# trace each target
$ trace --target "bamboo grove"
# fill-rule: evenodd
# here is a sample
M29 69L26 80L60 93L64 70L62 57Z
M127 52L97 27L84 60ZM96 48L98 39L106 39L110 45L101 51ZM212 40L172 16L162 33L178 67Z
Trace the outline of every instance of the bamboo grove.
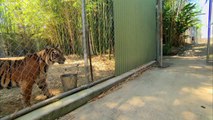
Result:
M184 41L188 36L185 35L185 32L191 28L194 27L194 28L198 28L200 24L199 25L199 20L198 16L200 13L200 12L197 7L196 4L188 2L187 0L178 0L180 1L174 0L164 0L163 5L163 37L165 46L164 47L164 54L170 54L172 50L173 47L178 47L182 45L184 45L185 41Z
M17 56L24 55L30 52L34 52L39 50L48 45L59 45L66 54L82 54L82 17L81 13L82 9L80 0L8 0L1 0L0 5L0 56ZM113 54L114 45L113 10L113 5L112 0L87 0L86 6L89 44L93 55L106 54Z

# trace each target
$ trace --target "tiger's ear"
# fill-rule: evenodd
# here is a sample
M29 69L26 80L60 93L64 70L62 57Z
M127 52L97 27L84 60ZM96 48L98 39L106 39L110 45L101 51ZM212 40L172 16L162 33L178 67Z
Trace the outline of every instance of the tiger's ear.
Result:
M58 45L55 46L57 47L55 48L60 49L60 46Z
M46 46L45 48L46 50L52 48L50 46Z

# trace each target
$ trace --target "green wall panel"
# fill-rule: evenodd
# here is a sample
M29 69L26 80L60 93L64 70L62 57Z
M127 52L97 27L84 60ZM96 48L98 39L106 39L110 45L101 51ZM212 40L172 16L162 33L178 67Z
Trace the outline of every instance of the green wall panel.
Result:
M115 30L115 65L116 63L115 68L116 75L118 75L138 67L151 61L156 59L156 4L156 0L114 0L114 8Z

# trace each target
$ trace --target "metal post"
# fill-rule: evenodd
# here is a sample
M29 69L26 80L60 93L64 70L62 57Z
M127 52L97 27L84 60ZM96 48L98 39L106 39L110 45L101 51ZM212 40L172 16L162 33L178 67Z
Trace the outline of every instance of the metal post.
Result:
M156 55L156 59L159 65L160 61L160 18L159 7L160 9L159 4L160 0L157 0L156 9L156 21L157 19L156 24L157 29L156 30L156 37L157 49L156 53L157 51Z
M159 4L158 2L159 8L159 13L160 27L159 25L160 31L160 36L159 34L160 40L160 67L164 66L163 65L163 21L162 8L162 0L159 0Z
M210 51L209 53L210 47L209 49L210 45L211 31L211 21L212 7L212 0L209 0L209 10L208 23L208 34L207 47L207 62L209 62L209 57Z
M90 40L88 36L87 41L88 49L89 61L90 67L89 65L90 68L90 72L91 80L93 83L94 79L93 73L92 62L91 52L90 45ZM88 34L87 35L89 36L89 31L87 31Z
M161 68L165 68L169 67L169 66L168 62L167 64L163 62L163 0L158 0L158 4L159 14L159 22L160 20L159 25L159 29L158 27L159 31L159 40L160 38L159 45L159 52L160 50L159 55L160 53L159 66Z
M88 84L90 82L89 73L88 58L88 53L87 38L87 33L86 29L87 31L86 19L86 15L85 4L85 0L82 0L82 23L83 37L83 45L84 57L85 71L85 76L87 80Z

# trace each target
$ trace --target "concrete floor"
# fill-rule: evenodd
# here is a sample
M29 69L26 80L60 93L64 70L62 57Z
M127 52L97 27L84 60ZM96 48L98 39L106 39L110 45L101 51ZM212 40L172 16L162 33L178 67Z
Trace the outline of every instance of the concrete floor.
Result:
M165 62L170 64L170 67L161 69L159 68L155 68L147 71L137 78L126 83L122 85L119 89L115 90L102 98L89 103L58 119L61 120L213 120L213 108L212 110L213 102L213 86L212 88L213 76L212 65L206 65L205 56L192 56L186 56L166 57ZM192 50L198 49L196 45Z

